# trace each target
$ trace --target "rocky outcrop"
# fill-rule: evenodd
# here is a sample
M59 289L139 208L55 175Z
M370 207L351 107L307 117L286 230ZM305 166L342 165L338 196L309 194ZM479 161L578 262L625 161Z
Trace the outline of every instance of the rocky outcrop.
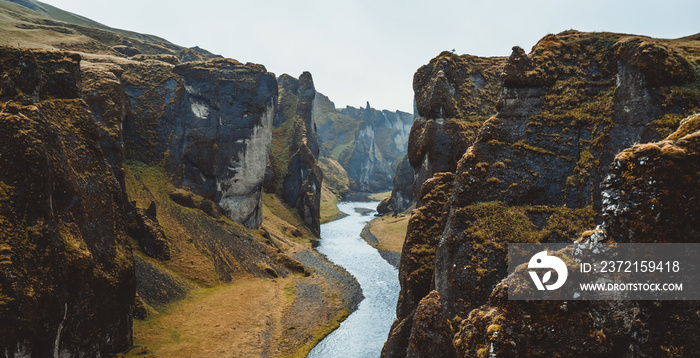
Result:
M275 116L272 147L265 179L265 189L269 192L275 193L291 207L295 208L301 219L316 236L320 236L320 202L323 177L318 161L320 148L313 116L313 106L316 93L312 77L309 72L303 72L298 80L284 73L279 79L279 110Z
M458 56L448 52L443 52L415 73L413 83L417 111L419 115L411 129L408 151L409 161L415 173L413 192L418 193L423 182L438 172L454 172L458 161L466 150L474 141L478 130L486 119L496 113L496 104L500 95L501 83L501 73L505 62L505 58L483 58L466 55Z
M438 172L455 172L458 160L475 139L475 135L482 123L496 112L496 104L501 89L500 78L505 58L483 58L466 55L460 56L447 52L443 52L417 71L414 77L415 104L418 115L411 129L407 152L407 157L410 167L405 164L395 177L391 198L385 205L395 212L400 212L409 208L413 201L413 193L419 193L424 182ZM407 186L411 179L411 189ZM409 176L409 169L413 171Z
M454 322L470 316L473 309L487 302L489 298L502 300L503 287L493 290L506 275L505 246L506 242L569 242L600 220L600 210L606 203L599 188L618 152L634 143L660 139L674 131L681 119L700 108L700 94L697 89L696 59L688 51L698 45L686 40L672 41L605 33L590 34L569 31L543 38L529 54L516 47L504 67L503 87L498 105L498 114L483 123L473 143L458 162L449 200L442 211L446 216L435 254L434 287L440 298L445 318ZM453 106L438 103L449 97L449 87L436 80L433 85L439 102L427 108L430 113L453 113ZM490 350L483 345L458 352L464 356L487 355ZM502 318L494 316L491 325L498 324ZM637 192L640 198L652 192ZM487 334L497 331L494 325Z
M507 296L508 285L518 278L517 272L499 283L491 294L487 304L471 312L461 325L453 340L460 357L468 357L485 353L500 356L534 357L559 354L592 357L618 356L622 357L695 356L700 354L699 336L698 305L695 301L585 301L563 302L553 305L549 302L508 301ZM700 214L697 198L700 193L696 184L700 177L700 119L696 115L685 120L678 131L663 141L635 146L620 153L612 163L609 175L602 184L602 194L604 198L603 223L596 236L605 238L610 242L699 242L700 234L697 224ZM581 238L583 242L594 239L590 236Z
M269 152L273 121L277 104L277 85L275 77L259 65L241 63L228 59L217 59L206 62L195 62L174 66L160 61L126 62L120 64L124 71L120 79L126 94L128 110L124 123L124 138L128 157L149 164L163 163L167 171L173 174L176 184L189 187L193 192L217 203L232 220L251 228L258 228L262 221L262 184Z
M443 208L449 198L450 188L454 178L453 173L438 173L432 178L426 181L422 187L419 198L423 205L413 211L409 222L400 260L399 269L399 280L401 287L396 311L397 317L393 324L388 338L382 350L382 357L403 357L408 355L408 350L411 346L413 330L417 325L414 321L419 302L434 288L433 279L435 248L443 228L445 216L443 212ZM437 310L441 313L438 319L442 319L442 307ZM436 304L434 296L429 302Z
M402 171L411 171L412 183L405 180L410 175L396 176L392 199L387 204L395 212L412 203L404 193L408 191L419 194L414 197L417 209L413 211L402 252L399 273L401 289L397 310L397 317L383 351L382 357L404 357L412 343L409 338L413 335L413 318L419 303L433 288L433 273L437 241L442 233L445 217L444 207L448 200L458 160L474 140L479 126L494 113L500 87L500 74L505 58L481 58L469 56L458 56L444 51L427 65L420 68L414 76L414 90L416 94L416 107L419 115L412 127L408 144L407 163L400 164ZM454 352L449 345L441 348L431 347L442 351Z
M392 190L391 195L384 205L386 208L384 213L389 212L401 213L409 209L413 203L414 199L413 191L413 187L415 176L406 153L397 167Z
M139 244L141 249L149 256L165 261L169 260L171 257L169 242L162 228L157 219L157 211L155 202L152 202L148 209L139 208L132 204L129 207L126 213L127 231L128 235L136 240Z
M50 52L0 48L0 122L0 228L0 265L3 273L0 278L0 350L9 356L102 356L123 351L132 345L131 314L135 294L134 265L123 216L124 194L101 145L100 129L88 106L80 97L80 56L63 52Z

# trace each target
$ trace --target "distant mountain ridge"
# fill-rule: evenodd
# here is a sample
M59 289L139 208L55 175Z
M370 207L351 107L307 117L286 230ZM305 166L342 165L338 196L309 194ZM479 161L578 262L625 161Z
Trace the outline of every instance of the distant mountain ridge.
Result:
M393 186L393 180L399 164L408 149L408 138L414 115L399 111L378 110L371 107L369 103L363 108L348 107L340 109L336 109L334 104L326 97L322 95L316 98L314 116L322 149L321 153L324 157L337 161L344 167L355 191L368 192L378 192L390 190Z

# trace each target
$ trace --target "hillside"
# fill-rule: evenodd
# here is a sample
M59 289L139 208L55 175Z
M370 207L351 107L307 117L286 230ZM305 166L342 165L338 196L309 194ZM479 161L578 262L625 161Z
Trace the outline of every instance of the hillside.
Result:
M218 56L196 47L190 49L173 44L166 40L152 35L147 35L109 27L83 17L34 0L17 0L9 1L5 0L0 3L0 30L5 35L0 40L0 45L14 47L69 50L81 53L125 57L129 57L140 54L149 55L171 55L183 62L210 59Z

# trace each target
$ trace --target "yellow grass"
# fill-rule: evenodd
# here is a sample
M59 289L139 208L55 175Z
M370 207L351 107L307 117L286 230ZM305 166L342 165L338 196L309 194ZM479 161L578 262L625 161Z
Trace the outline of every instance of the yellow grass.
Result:
M369 196L367 197L371 200L381 201L390 197L391 195L391 191L387 191L387 192L380 193L376 193Z
M379 244L374 246L378 249L400 253L404 242L407 229L408 221L411 215L404 215L402 214L395 217L393 216L384 216L371 221L369 231L376 237Z
M284 295L284 287L295 278L273 280L254 278L243 278L232 283L212 288L196 290L185 299L167 307L165 312L142 321L134 320L134 344L145 348L132 350L126 357L134 357L146 354L162 357L244 357L261 356L265 348L261 343L263 334L279 323L284 309L293 301L294 296Z

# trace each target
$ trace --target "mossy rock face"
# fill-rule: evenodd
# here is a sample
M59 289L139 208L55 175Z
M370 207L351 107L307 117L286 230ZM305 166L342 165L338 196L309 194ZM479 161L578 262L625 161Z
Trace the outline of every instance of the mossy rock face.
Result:
M481 129L481 137L463 159L458 180L473 183L462 186L470 192L460 197L475 201L502 200L509 203L520 204L566 205L570 207L600 206L601 198L597 189L616 153L634 143L660 139L659 133L671 133L684 116L697 110L700 100L696 73L691 65L695 59L674 42L606 33L594 34L567 32L543 38L528 56L516 47L505 67L503 96L499 102L499 114ZM511 165L479 171L469 169L483 162L489 164L510 160ZM654 52L653 57L644 51Z
M320 215L321 193L323 174L319 165L320 145L312 114L316 93L312 77L309 72L305 72L297 79L285 74L279 77L279 109L275 117L269 159L266 170L264 182L264 189L268 192L277 194L289 206L295 208L301 219L316 237L320 235Z
M455 351L452 345L452 334L449 322L449 318L445 317L440 296L437 291L432 291L420 301L415 311L413 318L410 342L407 351L407 356L416 357L449 357L455 355Z
M422 183L438 172L454 172L460 158L475 140L479 129L487 119L496 113L496 104L500 95L502 85L501 74L507 59L501 57L483 58L466 55L459 56L448 52L443 52L428 64L419 68L414 76L413 85L416 96L416 108L420 117L416 119L411 129L407 152L409 161L415 173L413 193L420 192ZM417 205L422 205L418 200Z
M444 52L416 71L413 83L416 100L416 108L420 117L416 118L411 128L406 155L395 178L390 203L395 212L408 209L414 200L418 208L412 213L401 257L399 278L402 284L397 311L397 320L392 327L385 349L387 357L404 357L408 349L418 343L414 342L420 336L430 335L425 330L417 334L413 327L414 314L419 302L433 287L432 281L435 262L435 250L443 230L445 221L444 205L448 202L454 178L453 174L461 157L477 137L479 130L487 119L494 115L501 88L501 74L506 58L481 58L467 55L459 56L448 52ZM444 346L419 347L420 350L445 352Z
M693 112L700 103L697 94L669 98L665 93L696 88L698 78L689 64L695 59L674 42L606 33L584 33L569 31L543 38L528 55L516 48L505 67L503 95L499 102L499 113L484 124L476 141L463 156L458 165L452 196L443 239L437 251L436 285L450 314L463 314L476 305L484 303L492 288L505 276L504 251L497 242L514 242L551 240L551 236L540 234L545 228L538 228L530 221L531 205L543 206L553 213L592 208L597 211L604 204L599 187L608 173L615 154L634 143L655 138L655 121L667 113ZM517 227L517 234L499 230L497 223L482 218L474 209L484 210L488 207L479 202L501 201L504 205L492 215L509 219L504 229ZM575 239L577 230L589 229L593 223L588 220L577 221L568 213L561 218L572 226L555 236L564 241ZM474 269L456 270L451 265L458 262L462 265L475 265L485 272ZM584 217L592 219L595 215L590 211Z
M470 116L488 116L493 114L500 90L501 73L506 59L502 57L485 58L467 55L460 56L447 52L443 52L428 64L418 69L413 78L413 88L415 93L416 107L420 116L427 119L446 118L466 118Z
M23 76L4 83L0 114L0 202L0 264L4 273L0 279L0 351L16 355L53 356L57 351L59 355L106 356L131 347L131 313L135 292L133 257L122 214L124 196L100 145L100 133L94 117L85 103L80 98L79 56L58 52L36 52L4 49L0 51L2 59L25 59L19 62L2 62L3 71L27 71Z
M700 147L700 116L695 115L686 119L679 130L661 142L638 145L621 152L611 166L611 173L601 186L604 198L603 207L604 228L608 238L617 242L700 242L700 236L700 215L700 203L696 200L700 195Z
M11 99L30 101L36 101L48 99L65 99L78 98L80 93L80 73L79 68L80 56L72 53L55 51L44 51L40 50L34 51L4 47L0 47L0 70L2 70L3 76L0 86L0 98L4 101Z
M454 177L452 173L439 173L424 183L420 195L420 201L424 204L412 212L408 225L406 237L403 245L399 267L399 280L401 284L401 289L397 309L397 319L392 326L389 337L384 349L391 356L405 354L410 338L415 311L421 299L429 293L433 287L432 281L435 262L435 248L444 227L444 216L443 208L449 197L449 191Z
M484 122L457 164L450 198L443 210L448 213L435 256L435 287L448 317L464 317L473 309L485 303L494 289L505 276L505 242L571 241L600 221L601 208L608 207L600 190L607 175L621 170L629 178L634 178L640 160L629 162L615 155L635 143L657 141L676 130L684 117L700 108L700 86L698 72L698 44L694 39L663 40L617 34L569 31L544 37L529 54L516 47L504 66L501 96L497 104L498 113ZM445 53L436 63L434 81L425 81L415 91L423 100L423 113L432 116L458 113L460 101L451 92L457 80L450 80L456 58ZM672 198L675 194L657 193L639 180L630 182L618 178L611 188L638 200L647 196ZM649 225L629 219L612 225L611 234L622 237L631 233L653 232ZM428 167L423 144L430 141L412 142L409 152L413 166ZM665 144L637 148L672 157L689 151L676 145ZM464 356L479 355L489 350L483 341L459 352ZM500 324L490 320L484 324L480 339L499 331L488 327ZM675 179L686 182L694 177L692 164L686 173ZM680 227L687 228L694 215L678 217ZM683 130L685 136L694 126L693 121L685 120ZM660 227L670 227L673 218L663 216ZM650 212L635 212L654 223ZM416 130L415 138L422 138L424 130ZM428 78L427 74L417 74L415 78ZM520 351L513 356L529 356Z
M697 303L690 301L572 301L559 305L542 302L511 301L507 299L508 286L529 278L523 271L514 273L500 282L491 293L487 303L471 312L462 322L453 342L460 356L470 356L475 352L486 347L493 347L493 353L499 356L532 357L554 355L579 355L597 357L634 355L641 356L694 356L700 354L697 312ZM698 242L700 238L697 222L700 218L700 207L697 201L700 176L700 134L697 116L691 116L683 121L680 129L663 141L633 146L617 155L608 178L601 184L604 198L603 221L597 233L611 242L631 243ZM642 340L631 338L643 333L646 338ZM590 240L584 235L581 240Z
M439 291L450 317L457 315L464 318L474 307L487 299L498 282L505 277L507 269L507 243L512 242L528 243L547 242L569 242L576 238L586 230L594 227L597 214L589 207L578 209L571 209L564 207L532 206L527 205L517 206L506 205L500 202L489 202L476 204L455 210L451 217L450 229L459 230L450 235L444 235L436 251L435 278L435 288Z
M127 150L126 157L152 165L163 166L172 176L177 185L189 187L193 192L217 203L231 219L251 228L258 228L262 219L260 187L263 181L272 132L272 123L277 107L277 83L275 77L259 65L241 63L228 59L214 59L206 62L191 62L175 66L161 61L124 62L121 82L126 93L127 113L124 123L124 139Z

